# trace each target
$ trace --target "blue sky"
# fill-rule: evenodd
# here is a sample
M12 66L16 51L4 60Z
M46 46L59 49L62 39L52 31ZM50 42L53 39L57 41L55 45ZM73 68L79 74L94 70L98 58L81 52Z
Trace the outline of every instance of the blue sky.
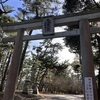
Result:
M12 6L14 6L14 9L17 9L15 8L20 7L22 2L20 1L22 0L7 0L9 1L5 3ZM99 0L94 0L98 2L99 1L100 1L100 0ZM65 0L61 0L63 1Z
M64 48L61 52L60 50L58 55L60 58L59 57L60 62L64 61L65 60L70 60L68 61L72 62L75 56L76 55L74 55L68 51L68 48L64 47L64 44L62 39L54 39L55 42L58 42L58 40L60 44L61 42ZM15 11L16 12L11 13L14 14L17 12L17 8L22 6L22 2L19 0L8 0L10 1L6 2L6 5L13 6ZM39 45L39 41L38 40L36 41L31 41L31 45L34 46L34 44L37 45ZM59 30L60 32L62 28L57 28L56 32L57 31L58 32Z
M14 8L15 11L18 7L21 7L21 3L23 3L19 0L9 0L4 4L8 4L9 6L13 6Z
M76 56L68 51L68 48L65 47L62 39L54 39L55 43L56 42L60 41L58 42L61 43L63 45L64 49L60 52L59 51L58 57L59 55L60 59L61 62L65 60L69 60L71 63L75 57ZM17 7L18 8L22 6L22 2L19 0L8 0L8 2L6 2L6 6L7 5L14 7L15 12L11 13L13 14L14 17L14 15L17 11ZM39 45L39 41L38 40L36 41L31 41L31 42L33 45L31 46L34 46L35 43L35 45ZM58 28L56 31L59 32L57 31L61 31L61 28ZM96 0L96 1L100 1L100 0Z
M14 7L13 8L13 10L16 10L11 14L13 15L17 12L17 8L21 7L22 5L22 1L18 0L9 0L4 4L7 5Z
M22 1L20 0L8 0L6 3L6 5L13 6L15 11L14 13L13 11L13 15L15 12L16 14L17 8L22 6ZM94 0L98 2L100 1L100 0ZM63 1L65 0L60 0Z

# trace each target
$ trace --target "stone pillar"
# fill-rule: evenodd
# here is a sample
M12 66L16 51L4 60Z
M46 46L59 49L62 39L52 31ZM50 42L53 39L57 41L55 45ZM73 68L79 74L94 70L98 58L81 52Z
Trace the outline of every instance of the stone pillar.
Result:
M80 28L80 38L81 48L82 62L82 70L83 76L84 90L85 100L98 100L97 92L96 83L94 71L93 57L91 45L91 39L90 34L89 23L87 19L84 19L80 21L80 26L79 24Z
M13 54L11 64L9 71L8 77L7 80L6 88L4 94L3 100L13 100L14 98L14 94L16 86L16 82L18 77L19 66L21 54L23 44L23 40L24 30L23 29L19 29L17 35L15 42L15 45Z

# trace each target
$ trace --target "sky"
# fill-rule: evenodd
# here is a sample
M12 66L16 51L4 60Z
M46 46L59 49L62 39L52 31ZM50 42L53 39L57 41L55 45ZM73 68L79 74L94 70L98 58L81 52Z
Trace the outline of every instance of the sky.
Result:
M65 45L63 39L64 38L55 38L54 40L53 38L53 43L61 43L63 47L63 50L61 52L60 50L57 56L59 57L59 62L65 62L63 61L68 60L70 64L71 63L72 63L75 57L75 54L71 53L70 53L68 48L63 45ZM37 40L35 41L31 41L31 44L32 46L37 45L38 46L40 41L42 40ZM55 32L60 32L64 31L64 29L63 31L61 26L61 28L59 27L55 29ZM35 33L37 33L36 31ZM41 33L40 32L40 34L41 34Z
M60 50L58 56L60 57L59 60L59 62L62 62L66 60L69 60L70 64L72 62L75 56L75 55L69 52L68 50L69 49L65 47L63 42L62 38L58 38L54 39L54 42L58 42L59 40L59 44L60 42L63 46L64 48L61 52ZM17 8L22 6L21 3L23 3L19 0L8 0L8 2L6 2L6 5L9 5L15 7L12 9L17 10ZM31 45L35 45L33 44L38 45L39 45L39 41L37 40L35 41L31 41ZM56 31L57 32L61 31L62 28L57 28ZM13 12L13 14L17 13L15 12L17 11Z
M16 10L11 14L15 14L17 10L17 8L21 7L22 5L22 1L20 0L9 0L4 4L7 5L14 7L13 8L13 10Z
M7 0L9 1L5 3L8 4L15 7L13 8L16 9L21 6L21 2L22 4L21 0ZM100 0L96 0L94 1L99 2ZM63 1L65 0L61 0Z
M58 55L60 58L59 57L60 60L59 61L61 62L65 60L69 60L70 63L74 60L75 56L74 54L69 52L68 50L69 49L65 47L63 42L62 38L58 38L53 40L56 42L60 41L58 42L61 43L63 46L64 48L61 52L60 50ZM22 6L21 3L22 3L21 0L7 0L9 1L5 4L8 5L15 7L14 8L14 10L17 10L17 8ZM39 45L39 41L31 41L32 45L37 44L35 45ZM61 31L63 29L61 28L57 28L56 31L57 32ZM97 2L100 1L100 0L96 0ZM15 11L13 14L14 14L17 12Z
M7 4L14 7L15 10L22 5L21 2L22 4L21 0L9 0L5 3Z

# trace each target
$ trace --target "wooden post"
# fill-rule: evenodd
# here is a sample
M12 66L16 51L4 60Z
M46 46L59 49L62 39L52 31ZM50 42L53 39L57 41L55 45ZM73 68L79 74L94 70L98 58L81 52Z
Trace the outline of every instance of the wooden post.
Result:
M14 95L16 84L17 78L18 76L19 66L21 54L22 49L23 41L24 30L23 29L19 29L17 35L15 43L15 47L14 50L11 64L8 77L7 80L6 88L4 94L3 100L13 100L14 99Z
M80 28L80 37L81 47L82 61L82 69L83 75L84 89L85 100L98 100L97 92L96 83L94 71L93 58L92 50L91 45L91 39L90 34L89 23L87 19L84 19L80 21L80 26L79 24Z

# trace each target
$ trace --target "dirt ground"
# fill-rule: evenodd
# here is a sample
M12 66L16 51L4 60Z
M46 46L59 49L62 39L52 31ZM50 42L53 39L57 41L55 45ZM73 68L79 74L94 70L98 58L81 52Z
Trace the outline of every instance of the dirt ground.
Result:
M23 94L22 91L16 91L14 96L14 100L20 100L24 98L32 98L33 99L34 97L34 100L37 100L45 98L40 94L39 95L33 94ZM3 96L4 92L0 92L0 100L4 99L3 98Z
M20 91L16 91L18 92L15 92L14 100L84 100L83 95L78 95L66 94L68 95L62 94L41 94L37 95L33 94L26 95L28 94L24 94ZM2 100L3 96L3 92L1 92L0 95L0 100Z

